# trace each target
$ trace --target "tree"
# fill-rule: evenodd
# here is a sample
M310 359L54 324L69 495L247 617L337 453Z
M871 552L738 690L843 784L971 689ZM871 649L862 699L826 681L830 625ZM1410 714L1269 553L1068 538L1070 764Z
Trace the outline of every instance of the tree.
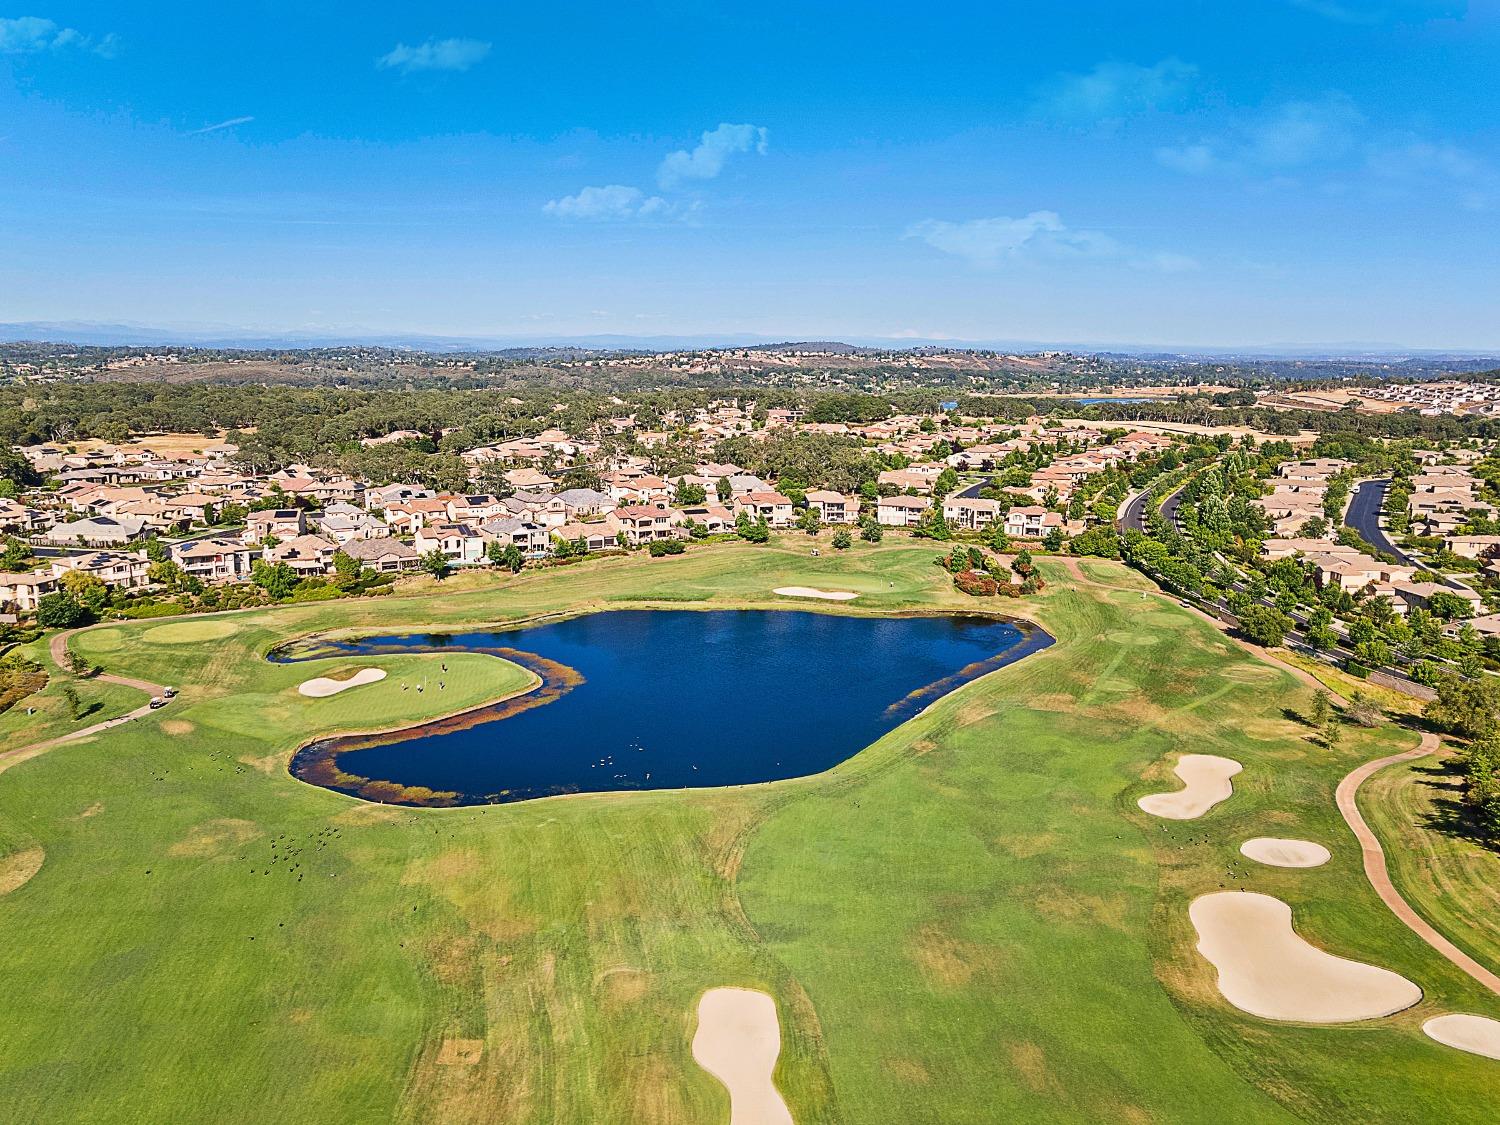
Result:
M36 615L37 623L45 628L70 629L91 623L94 619L94 613L90 609L79 602L68 591L59 591L44 596L39 601Z
M883 539L883 528L875 518L867 517L861 521L860 528L861 538L867 542L878 543Z
M64 573L59 580L59 585L77 601L96 615L108 604L109 588L98 576L77 570L71 570Z
M929 538L939 541L947 541L952 539L951 529L940 507L933 506L924 513L914 533L918 537Z
M32 554L30 547L23 539L12 536L6 539L4 551L0 555L0 570L14 572L22 570L31 558Z
M727 504L732 497L732 487L728 477L721 477L717 479L716 487L716 496L721 504Z
M1286 635L1294 625L1292 619L1280 611L1271 607L1256 604L1249 606L1239 618L1239 631L1251 642L1267 648L1279 647L1284 643Z
M807 508L800 513L797 520L797 527L810 535L817 534L821 522L817 510L812 508Z
M1064 535L1061 529L1057 528L1053 528L1047 532L1043 539L1043 546L1046 550L1054 552L1060 551L1064 544Z
M984 535L984 543L991 549L997 552L1002 552L1008 549L1010 545L1010 536L1004 531L1004 524L1002 520L997 519L992 521L987 525ZM1117 553L1114 557L1119 557Z
M60 694L68 708L71 717L75 722L83 717L83 706L76 690L70 685L65 684L61 689Z
M1312 721L1315 725L1322 726L1326 724L1332 714L1331 697L1328 690L1321 688L1315 691L1311 715Z
M155 564L168 561L170 557L169 549L153 534L145 542L145 552L148 559Z
M1029 549L1022 547L1012 562L1011 567L1014 572L1024 578L1031 576L1035 570L1033 557Z
M1424 707L1424 717L1443 730L1472 738L1490 738L1500 730L1500 684L1489 677L1468 680L1449 674L1440 677L1434 686L1438 695Z
M648 553L653 558L671 555L679 555L684 553L686 547L679 538L653 540L648 546Z
M685 483L684 479L680 478L677 483L674 499L677 504L688 505L698 505L706 502L706 490L703 485L696 483Z
M1466 600L1456 594L1441 591L1433 594L1428 600L1428 610L1434 617L1446 622L1469 617L1470 607Z
M842 550L847 549L852 546L852 538L849 532L846 528L839 528L834 534L832 538L832 545L835 549Z
M1363 692L1355 691L1350 701L1350 705L1347 711L1347 716L1360 727L1373 728L1379 725L1380 712Z
M1069 548L1073 555L1119 559L1121 554L1119 537L1114 528L1102 524L1091 528L1071 540Z
M1337 747L1341 739L1341 730L1339 722L1336 717L1331 716L1322 726L1322 737L1325 744L1331 748Z
M253 564L251 572L251 581L262 589L274 600L283 600L291 594L298 581L296 574L289 565L283 562L271 563L261 560Z
M340 549L332 557L332 562L335 572L335 584L341 589L347 590L357 584L361 576L362 568L360 562Z
M506 545L501 554L501 564L506 567L513 573L519 573L524 566L525 560L520 548L513 542Z
M450 568L450 562L446 555L439 549L435 549L420 556L421 567L424 571L440 581L446 577Z
M950 466L942 470L933 483L932 492L934 498L941 499L950 493L959 483L958 473Z

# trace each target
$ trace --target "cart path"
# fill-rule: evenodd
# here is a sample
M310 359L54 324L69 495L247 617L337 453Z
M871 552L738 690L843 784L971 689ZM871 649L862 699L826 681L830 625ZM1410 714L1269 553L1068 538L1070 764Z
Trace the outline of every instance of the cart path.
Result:
M165 687L144 680L101 672L95 678L100 681L127 687L145 692L149 698L145 704L123 715L43 741L0 753L0 773L58 746L83 739L151 713L150 700L162 694ZM49 640L49 654L60 671L68 668L68 641L78 630L58 632Z
M1381 844L1358 810L1356 797L1360 786L1375 773L1388 766L1422 757L1435 752L1440 745L1436 735L1423 733L1418 748L1371 761L1353 770L1338 785L1335 798L1339 811L1360 843L1365 873L1377 895L1402 922L1435 951L1493 993L1500 995L1500 976L1461 950L1434 928L1411 907L1395 888L1391 880Z

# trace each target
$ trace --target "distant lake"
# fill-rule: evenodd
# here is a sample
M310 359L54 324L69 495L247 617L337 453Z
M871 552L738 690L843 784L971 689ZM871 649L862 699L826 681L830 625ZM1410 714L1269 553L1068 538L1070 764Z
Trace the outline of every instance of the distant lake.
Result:
M501 655L541 675L543 687L517 699L391 734L336 738L313 743L293 756L290 772L305 781L367 799L408 804L456 805L514 801L566 793L737 785L816 774L850 757L945 693L996 668L1053 643L1050 635L1029 625L974 615L876 618L796 611L611 611L504 631L389 636L309 644L272 659L469 651Z
M1080 398L1075 401L1083 405L1088 405L1110 403L1139 403L1159 400L1150 397L1105 396ZM1170 401L1168 398L1160 401Z

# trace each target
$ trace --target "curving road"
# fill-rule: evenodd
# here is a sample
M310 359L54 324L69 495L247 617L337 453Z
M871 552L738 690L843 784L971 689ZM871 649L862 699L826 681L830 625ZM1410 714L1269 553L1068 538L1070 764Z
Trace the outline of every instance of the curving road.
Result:
M1421 566L1420 562L1412 559L1392 542L1379 522L1390 480L1369 480L1360 484L1353 494L1344 522L1368 542L1380 550L1389 553L1406 565Z
M1428 755L1438 750L1439 740L1434 734L1423 733L1417 749L1375 760L1355 769L1340 782L1335 797L1339 811L1360 843L1365 873L1377 895L1402 922L1435 951L1493 993L1500 995L1500 977L1457 947L1416 912L1397 891L1391 880L1381 844L1358 810L1356 793L1365 780L1384 767Z

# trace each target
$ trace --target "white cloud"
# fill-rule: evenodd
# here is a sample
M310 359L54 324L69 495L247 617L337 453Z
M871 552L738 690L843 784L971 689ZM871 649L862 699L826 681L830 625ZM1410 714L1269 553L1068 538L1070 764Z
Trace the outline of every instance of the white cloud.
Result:
M1059 75L1042 93L1036 104L1037 111L1049 116L1078 121L1100 121L1146 111L1179 99L1198 75L1198 67L1173 57L1148 66L1124 62L1101 62L1088 72Z
M0 19L0 54L33 54L56 50L81 49L106 57L113 57L118 47L118 38L112 33L96 40L73 28L61 27L52 20L33 16Z
M467 38L450 38L438 40L431 39L417 46L410 46L400 42L389 52L376 60L377 68L394 69L404 74L428 71L442 71L459 72L466 71L487 57L493 47L490 42Z
M1004 261L1039 256L1108 256L1119 252L1120 247L1111 237L1100 232L1069 229L1055 211L1034 211L1020 218L996 217L957 222L929 219L913 224L905 233L906 238L919 238L938 250L963 258L978 266L995 266Z
M1101 231L1069 228L1055 211L1035 211L1019 218L1002 216L957 222L929 219L914 224L905 231L905 238L918 238L938 250L964 259L979 268L993 268L1005 263L1051 260L1089 259L1121 262L1133 268L1176 273L1199 269L1197 261L1185 255L1167 252L1138 252Z
M1181 146L1162 146L1155 151L1158 162L1171 169L1194 176L1212 173L1277 174L1301 167L1340 160L1355 150L1366 127L1366 118L1347 94L1331 93L1319 99L1286 101L1242 122L1224 136L1203 139Z
M1263 166L1285 168L1338 158L1348 153L1366 119L1346 94L1333 93L1315 101L1289 101L1276 108L1268 115L1248 127L1246 158Z
M667 201L657 196L647 197L639 188L616 184L612 185L585 187L575 194L550 201L542 207L545 214L565 220L612 221L668 217L673 210Z
M709 180L720 174L729 156L752 151L763 156L768 151L768 130L764 127L747 124L721 123L717 128L704 132L698 145L692 151L681 150L670 153L663 161L657 173L658 184L669 189L677 186L684 180Z
M242 116L229 119L197 129L189 131L184 135L191 136L201 135L235 127L252 122L256 119L252 116Z

